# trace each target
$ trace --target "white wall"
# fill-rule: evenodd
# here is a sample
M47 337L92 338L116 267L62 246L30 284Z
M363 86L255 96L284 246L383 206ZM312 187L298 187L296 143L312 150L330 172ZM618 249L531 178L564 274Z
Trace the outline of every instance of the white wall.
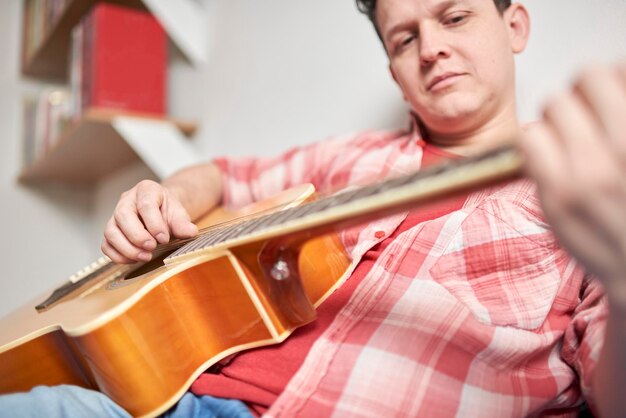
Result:
M327 136L369 128L405 127L407 115L399 93L387 73L386 59L378 40L366 18L357 13L352 0L305 1L301 0L201 0L210 11L207 21L211 38L210 60L204 65L193 69L177 52L173 50L170 78L170 110L173 115L199 120L201 127L194 142L206 157L218 155L273 154L292 146ZM48 288L97 256L102 228L120 193L150 172L140 164L119 172L102 182L90 194L26 188L14 182L18 169L20 136L19 103L21 92L30 87L19 77L18 60L21 14L21 1L6 0L0 2L0 134L0 198L3 259L0 282L0 315L22 303L40 288ZM518 87L521 118L525 120L536 119L541 100L568 80L577 68L595 58L609 60L626 56L626 2L622 0L605 0L600 3L587 0L527 0L533 21L533 34L527 52L518 58Z
M518 59L518 92L519 114L523 120L532 120L538 118L541 104L550 94L565 87L580 69L595 62L613 63L619 58L626 60L626 0L604 0L600 1L578 0L527 0L523 2L529 10L532 21L531 38L528 48Z
M257 2L246 0L206 1L211 11L209 23L211 42L210 62L192 76L185 65L174 65L172 69L172 111L195 115L203 124L200 140L204 150L213 154L276 153L290 145L318 139L329 135L363 129L364 125L374 128L394 127L406 120L400 96L388 74L385 54L368 21L356 11L353 0L302 1L272 0Z
M21 33L21 0L0 1L0 234L0 315L62 281L75 270L76 266L86 264L93 255L86 230L91 227L91 193L72 191L60 188L35 188L25 187L16 183L16 178L21 168L21 100L23 92L33 90L33 85L19 76L19 52Z

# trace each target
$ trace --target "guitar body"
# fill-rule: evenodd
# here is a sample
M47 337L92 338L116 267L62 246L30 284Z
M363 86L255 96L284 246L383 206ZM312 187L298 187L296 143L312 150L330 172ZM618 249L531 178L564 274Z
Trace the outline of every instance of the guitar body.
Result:
M164 412L180 398L199 374L223 358L242 350L281 342L297 327L313 319L306 305L318 305L338 286L349 264L349 260L336 236L329 233L306 241L292 239L272 240L259 239L233 248L221 249L167 264L158 258L133 271L127 266L117 266L49 308L39 312L34 308L48 293L0 320L0 393L26 391L37 385L71 384L102 391L134 416L154 416ZM312 198L312 186L290 191L272 200L246 209L253 212L283 205L296 205ZM300 280L285 288L283 274L273 281L271 271L273 257L287 257L281 266L296 262ZM214 215L199 224L240 217L242 213ZM271 260L264 266L263 259Z
M314 188L309 185L287 191L275 198L230 215L215 214L202 221L218 224L169 254L160 246L154 260L138 267L116 266L105 258L80 271L66 283L0 320L0 394L28 390L37 385L73 384L102 391L135 416L154 416L165 411L178 400L200 373L225 357L242 350L282 342L295 328L315 319L315 309L342 281L350 262L334 231L412 208L437 199L519 177L524 162L515 146L506 145L471 158L448 162L376 184L353 188L313 201ZM268 212L248 218L240 218L248 213Z

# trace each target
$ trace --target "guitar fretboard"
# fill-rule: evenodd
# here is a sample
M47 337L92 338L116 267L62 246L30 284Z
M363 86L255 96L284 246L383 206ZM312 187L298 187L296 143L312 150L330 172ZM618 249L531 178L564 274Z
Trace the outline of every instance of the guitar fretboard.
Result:
M210 249L214 250L218 247L225 247L306 231L313 235L327 232L332 229L348 227L378 217L406 210L424 202L465 190L506 180L519 175L522 165L522 158L513 146L508 145L475 157L451 161L410 174L394 178L383 182L351 189L296 207L241 221L233 225L224 225L213 228L177 250L165 259L166 264Z

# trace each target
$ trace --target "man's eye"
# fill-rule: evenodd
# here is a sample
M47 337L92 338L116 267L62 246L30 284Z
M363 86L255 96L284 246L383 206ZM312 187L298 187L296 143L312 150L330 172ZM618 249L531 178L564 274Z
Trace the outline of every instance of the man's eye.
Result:
M410 44L415 38L415 36L413 35L406 37L401 41L400 45L403 46Z
M393 47L393 51L395 54L399 54L407 49L415 42L418 37L417 33L413 33L409 34L407 33L402 36L398 36L397 40L394 40Z
M464 15L456 15L446 19L445 23L448 24L457 24L463 22L466 18L466 16Z

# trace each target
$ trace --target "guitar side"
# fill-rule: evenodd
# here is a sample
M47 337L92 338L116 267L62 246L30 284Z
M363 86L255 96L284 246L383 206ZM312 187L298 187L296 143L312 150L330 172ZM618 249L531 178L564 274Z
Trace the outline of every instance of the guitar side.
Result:
M41 298L0 320L0 394L28 390L37 385L73 384L102 391L135 416L155 416L165 411L179 399L198 375L224 357L242 350L283 341L294 330L272 306L266 295L257 293L260 281L257 257L266 242L261 241L157 268L130 279L105 279L71 299L39 314L34 308ZM308 299L317 305L339 284L349 262L336 236L326 235L307 241L301 249L298 259L300 274Z

